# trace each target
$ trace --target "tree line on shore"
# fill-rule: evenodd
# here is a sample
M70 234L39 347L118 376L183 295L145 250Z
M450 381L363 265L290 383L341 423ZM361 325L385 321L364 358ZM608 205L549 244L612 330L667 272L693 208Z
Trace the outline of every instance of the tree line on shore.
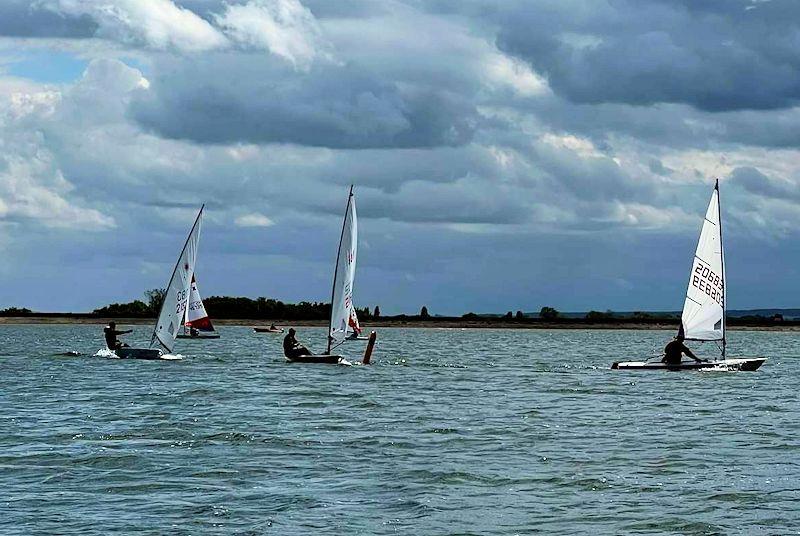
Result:
M481 315L471 312L458 316L431 315L426 305L416 315L403 314L392 316L382 316L378 305L371 310L367 307L356 309L359 320L368 322L380 319L402 321L408 320L445 321L472 321L528 324L541 323L630 324L634 323L649 324L678 323L680 316L673 313L659 313L637 312L623 314L610 311L590 311L581 317L573 315L565 316L554 308L547 306L541 308L538 314L527 314L520 310L515 312L509 311L503 315ZM296 320L327 320L330 315L330 303L312 302L286 303L275 299L260 297L255 299L244 297L212 296L202 300L211 319ZM150 289L144 293L144 299L123 303L114 303L94 310L91 315L104 318L152 318L157 316L163 302L165 289ZM731 318L727 320L732 325L763 325L785 323L781 315L767 316L751 315ZM25 308L11 307L0 311L0 317L33 316L40 314ZM60 316L55 313L46 316Z
M211 296L203 299L203 303L211 319L251 319L324 320L330 317L330 303L312 302L287 303L270 298L260 297L255 299L244 297ZM126 303L116 303L94 310L93 314L103 317L131 317L136 318L155 317L160 310L164 295L164 289L153 289L145 292L145 300L136 300ZM368 308L356 309L360 319L372 319L373 315ZM375 307L375 314L380 315L379 307Z
M261 297L255 299L244 297L211 296L202 300L207 312L211 318L224 319L242 319L271 320L275 319L298 320L327 320L330 315L330 303L314 302L285 303L279 300ZM471 312L464 314L459 317L445 316L432 316L426 306L421 307L419 314L415 315L402 314L389 317L382 317L378 305L372 311L367 307L356 309L359 320L373 320L379 318L426 320L451 320L455 319L478 320L528 321L533 320L558 321L577 320L574 318L566 319L554 308L547 306L541 308L538 315L528 315L519 310L514 313L510 310L504 315L481 315ZM133 318L155 317L158 313L164 298L164 289L151 289L144 293L145 300L136 300L126 303L116 303L94 310L93 314L100 317ZM585 315L584 320L593 321L608 321L619 318L611 311L602 312L590 311ZM638 320L667 320L672 318L636 312L632 317Z

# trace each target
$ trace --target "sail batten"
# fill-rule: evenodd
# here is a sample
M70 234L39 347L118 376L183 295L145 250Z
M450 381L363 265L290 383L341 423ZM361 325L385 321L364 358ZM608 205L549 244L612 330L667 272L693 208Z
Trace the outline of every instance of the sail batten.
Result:
M353 287L357 255L357 220L354 193L351 186L345 213L340 243L338 251L333 283L327 354L335 346L343 342L347 336L353 302Z
M714 188L704 220L689 277L685 301L681 319L681 331L687 340L708 341L717 341L724 340L725 291L724 254L722 245L721 226L718 183Z
M201 208L184 245L167 286L163 302L154 329L151 345L157 340L168 352L172 352L177 334L183 322L186 310L188 304L199 242L199 236L204 206Z

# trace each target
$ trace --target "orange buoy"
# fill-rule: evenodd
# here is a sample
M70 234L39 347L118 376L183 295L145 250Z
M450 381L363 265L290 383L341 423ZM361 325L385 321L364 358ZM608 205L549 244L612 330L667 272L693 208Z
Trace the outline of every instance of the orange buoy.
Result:
M376 342L377 335L375 331L371 331L365 351L362 362L362 364L366 365L370 364L371 357L373 350L374 346Z

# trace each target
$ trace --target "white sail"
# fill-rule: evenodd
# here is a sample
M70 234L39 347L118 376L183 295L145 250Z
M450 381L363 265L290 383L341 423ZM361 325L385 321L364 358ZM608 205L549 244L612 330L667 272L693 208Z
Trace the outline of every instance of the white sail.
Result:
M167 286L163 304L156 323L151 344L157 340L171 353L178 332L182 324L190 293L190 286L193 276L199 241L199 236L203 211L202 206L181 253L177 263Z
M193 275L191 281L191 286L188 304L185 314L185 319L184 324L186 328L194 328L195 330L210 332L215 330L206 311L198 290L195 276Z
M354 196L351 188L346 209L335 271L332 298L332 305L328 346L328 353L330 353L331 347L342 342L346 337L352 308L353 286L356 266L357 248L357 220Z
M705 216L690 275L686 297L682 314L682 331L686 339L705 341L723 340L725 325L725 288L724 257L722 243L720 207L719 202L719 188L718 183L715 187Z

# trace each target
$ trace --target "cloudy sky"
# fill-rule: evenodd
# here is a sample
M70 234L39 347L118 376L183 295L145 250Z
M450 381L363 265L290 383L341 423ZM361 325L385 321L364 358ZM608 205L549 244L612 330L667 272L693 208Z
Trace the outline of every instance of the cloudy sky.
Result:
M140 297L142 290L164 285L200 203L207 203L197 274L202 294L268 296L290 301L327 299L348 184L355 183L361 234L355 296L358 306L379 304L385 313L414 312L425 303L433 314L537 309L546 304L562 310L680 309L699 228L715 177L721 180L731 308L800 305L800 3L795 0L335 0L3 0L0 13L0 306L24 306L39 310L80 311Z

